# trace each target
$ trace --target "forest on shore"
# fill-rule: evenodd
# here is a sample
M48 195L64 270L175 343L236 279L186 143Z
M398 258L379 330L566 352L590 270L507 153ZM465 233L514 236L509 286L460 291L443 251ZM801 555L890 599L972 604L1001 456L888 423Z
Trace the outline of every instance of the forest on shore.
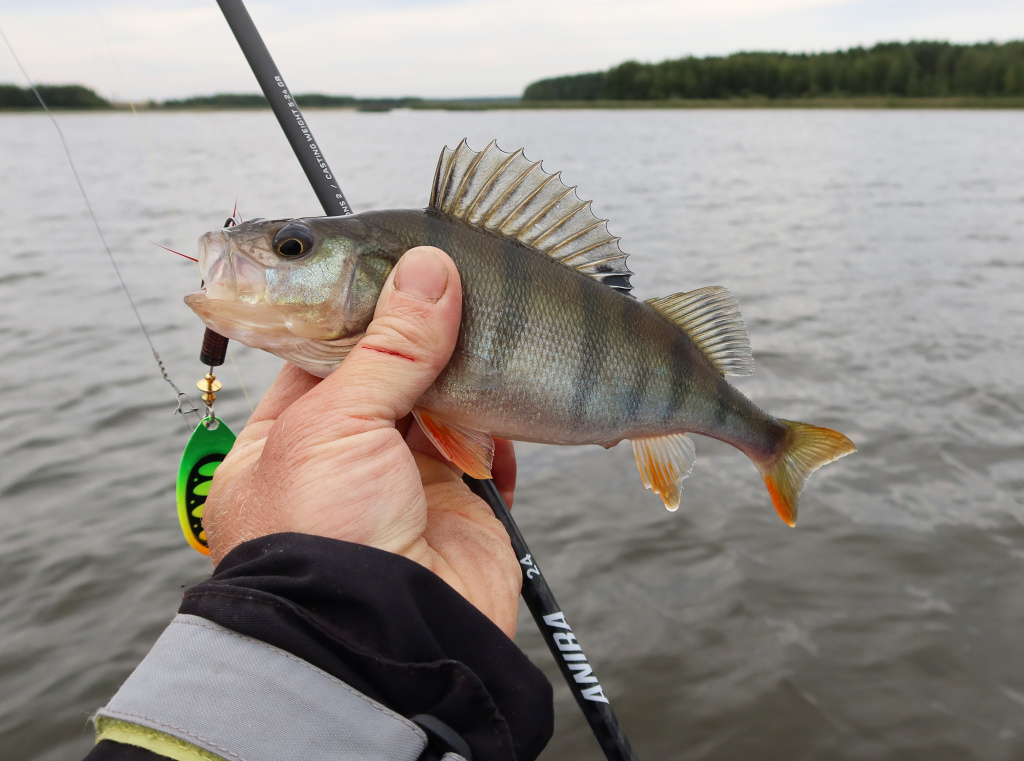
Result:
M824 53L741 52L721 57L687 57L654 63L627 61L604 71L549 78L527 85L522 101L645 101L678 99L709 100L744 98L781 99L836 97L954 98L1024 96L1024 40L1001 44L991 43L964 45L935 41L893 42Z
M114 108L114 105L90 89L81 85L70 84L66 85L40 85L36 87L49 107L63 109L93 110ZM37 98L30 88L24 88L11 84L0 84L0 110L32 110L41 108Z

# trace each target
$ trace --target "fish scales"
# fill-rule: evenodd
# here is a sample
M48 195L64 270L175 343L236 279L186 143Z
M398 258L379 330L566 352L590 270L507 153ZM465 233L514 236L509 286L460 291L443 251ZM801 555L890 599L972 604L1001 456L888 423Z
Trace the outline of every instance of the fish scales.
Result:
M760 409L725 380L727 374L749 374L753 368L749 342L734 298L717 285L642 303L629 296L629 273L616 240L569 187L518 153L506 154L492 144L478 154L463 144L442 153L428 209L373 211L346 217L249 221L232 229L210 232L201 239L200 262L207 288L185 299L208 325L224 335L264 348L323 377L342 362L367 327L387 275L407 249L425 244L448 252L459 271L463 289L462 322L452 359L413 411L439 451L473 476L488 477L494 437L557 444L612 444L630 438L643 482L661 496L669 510L678 507L682 480L693 465L694 449L687 432L721 439L747 454L761 473L781 518L793 525L802 483L813 470L856 449L844 435L831 430L776 418Z
M684 426L690 431L728 437L729 444L783 436L785 428L750 403L724 380L688 338L643 302L634 301L525 246L427 212L402 210L362 213L362 221L398 238L404 250L418 245L435 245L450 253L462 277L464 317L456 350L484 361L501 374L500 388L476 386L466 362L453 362L428 393L431 409L447 413L468 404L472 411L460 413L467 424L498 437L569 444L613 443L636 434L666 433ZM338 219L339 233L347 220Z

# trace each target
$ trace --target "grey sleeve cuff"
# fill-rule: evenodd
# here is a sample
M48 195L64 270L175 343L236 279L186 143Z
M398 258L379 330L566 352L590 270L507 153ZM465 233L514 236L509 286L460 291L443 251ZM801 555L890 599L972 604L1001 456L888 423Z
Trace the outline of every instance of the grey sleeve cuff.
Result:
M308 761L416 761L427 746L427 736L418 726L327 673L285 651L237 633L197 616L179 613L142 662L98 716L122 720L157 730L223 757L239 761L280 761L292 758Z

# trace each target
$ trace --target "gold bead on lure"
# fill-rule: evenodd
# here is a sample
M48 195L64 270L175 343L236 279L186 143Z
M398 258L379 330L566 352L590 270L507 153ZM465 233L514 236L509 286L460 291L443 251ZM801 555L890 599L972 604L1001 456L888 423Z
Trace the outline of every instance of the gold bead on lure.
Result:
M222 389L222 385L215 377L212 372L208 372L201 380L196 383L197 387L202 393L202 400L207 407L211 407L216 397L216 393Z

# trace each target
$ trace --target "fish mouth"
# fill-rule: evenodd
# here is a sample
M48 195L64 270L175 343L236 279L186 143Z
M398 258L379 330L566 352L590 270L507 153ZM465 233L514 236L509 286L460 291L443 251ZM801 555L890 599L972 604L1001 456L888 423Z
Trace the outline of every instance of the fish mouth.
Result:
M203 289L192 296L203 294L206 299L217 301L236 301L251 304L257 304L266 300L268 287L266 269L233 249L227 234L221 229L204 234L199 240L198 253L198 264L203 282Z
M262 349L297 365L319 377L326 377L344 358L359 336L343 339L320 341L294 334L280 312L268 304L251 304L244 302L208 298L203 290L185 296L185 302L200 318L206 326L221 335L251 347Z
M202 320L206 325L220 334L240 341L250 346L259 345L259 335L290 334L279 312L272 305L214 298L210 298L207 291L203 290L186 295L184 301Z
M269 301L266 269L234 249L225 231L217 230L205 234L199 239L198 264L203 281L203 289L185 296L184 301L202 320L206 325L220 334L251 346L259 344L259 335L288 333L278 309Z

